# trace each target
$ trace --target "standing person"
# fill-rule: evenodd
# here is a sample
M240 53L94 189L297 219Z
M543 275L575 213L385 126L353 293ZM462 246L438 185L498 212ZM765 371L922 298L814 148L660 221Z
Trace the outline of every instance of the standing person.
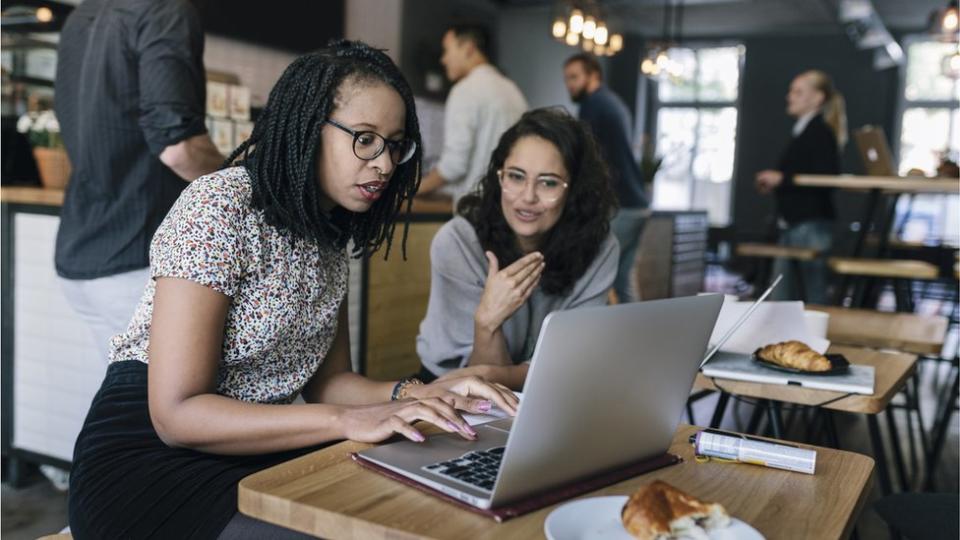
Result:
M845 105L842 95L836 90L830 77L822 71L812 70L800 74L792 81L787 96L787 115L796 118L790 141L781 156L777 169L760 171L756 175L756 187L761 194L774 194L780 230L779 244L794 247L812 248L826 254L832 247L835 213L831 188L801 187L794 184L795 174L825 174L834 175L840 173L840 151L847 139ZM802 279L808 302L822 304L827 300L827 269L823 257L813 261L801 262ZM786 259L777 259L774 264L774 275L784 274L784 282L773 293L773 298L781 300L798 300L800 296L792 264Z
M444 144L438 164L422 180L418 195L426 195L442 189L453 197L454 204L464 195L472 191L484 173L490 156L501 134L518 120L529 105L516 85L497 70L490 62L489 37L483 28L472 25L455 25L445 33L442 40L443 54L441 60L449 80L454 83L446 102L444 114Z
M593 54L581 53L568 58L564 65L564 80L571 99L579 105L579 118L590 126L610 171L610 175L620 208L611 221L611 230L620 245L620 259L614 287L619 302L629 302L637 299L630 285L630 278L648 211L649 202L642 185L643 179L632 149L629 111L621 98L604 85L601 66Z
M605 304L618 267L618 247L609 230L609 217L616 206L606 169L588 128L566 113L553 109L537 109L524 114L519 122L505 132L490 158L488 170L477 190L460 200L458 215L439 230L431 244L431 290L428 308L417 339L417 350L422 362L421 378L428 380L472 375L519 390L523 387L530 359L543 322L550 312Z
M241 478L327 442L345 439L375 443L396 435L423 442L425 437L413 424L422 420L473 441L477 436L456 410L488 412L495 403L513 415L518 399L508 390L469 376L423 385L418 380L374 381L350 371L347 243L352 240L355 256L368 256L390 240L401 209L416 191L421 157L419 129L411 90L387 54L358 42L340 41L294 61L279 79L251 135L230 157L231 166L195 180L183 193L160 226L151 244L151 276L128 330L113 341L108 372L75 445L69 497L70 525L74 538L283 538L304 536L237 514L237 483ZM300 395L306 403L292 403Z
M56 268L66 299L88 325L102 358L106 359L111 337L124 331L148 279L148 249L155 230L188 182L217 168L224 162L205 129L205 76L202 61L204 36L196 9L185 0L85 0L69 16L60 35L54 105L72 170L60 216L55 257Z

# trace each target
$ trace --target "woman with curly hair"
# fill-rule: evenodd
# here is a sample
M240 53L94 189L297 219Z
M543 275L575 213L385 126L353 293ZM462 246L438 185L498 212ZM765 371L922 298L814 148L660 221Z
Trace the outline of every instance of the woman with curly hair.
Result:
M419 385L417 380L377 382L351 372L346 301L348 270L347 242L352 239L355 257L367 255L389 241L399 212L417 191L421 155L419 130L411 91L397 68L385 53L358 42L341 41L293 61L276 84L251 136L231 156L225 169L197 179L185 190L154 236L150 251L151 277L128 330L112 339L109 369L75 445L69 502L70 524L74 538L282 538L301 535L237 514L237 482L245 476L324 443L345 439L376 443L397 434L418 442L425 438L412 424L423 420L472 440L477 436L456 410L483 412L495 404L515 412L516 396L475 376Z
M617 270L619 248L607 224L616 204L607 172L595 142L583 124L558 109L539 109L528 112L502 136L477 190L460 201L455 218L440 228L431 245L431 292L426 316L421 325L416 348L423 364L420 377L426 380L472 375L515 389L522 388L542 322L550 312L605 304Z

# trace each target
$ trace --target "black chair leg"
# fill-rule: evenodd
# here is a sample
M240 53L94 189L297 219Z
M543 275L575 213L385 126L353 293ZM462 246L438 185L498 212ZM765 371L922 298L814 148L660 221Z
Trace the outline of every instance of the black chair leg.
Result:
M934 480L934 476L940 456L944 445L946 434L949 428L951 418L955 409L955 403L958 397L958 391L960 391L960 368L956 368L950 371L954 375L952 384L946 400L943 403L942 411L935 419L933 427L934 431L927 463L926 478L924 488L925 491L931 491L935 488Z
M868 414L867 419L869 432L881 489L881 493L885 496L890 495L892 491L891 481L887 464L886 455L876 415Z

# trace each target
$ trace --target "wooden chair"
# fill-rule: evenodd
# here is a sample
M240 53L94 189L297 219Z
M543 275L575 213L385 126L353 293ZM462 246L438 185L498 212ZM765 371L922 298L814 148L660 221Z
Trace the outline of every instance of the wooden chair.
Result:
M854 277L852 297L853 301L852 307L872 307L866 305L865 282L872 278L890 281L893 285L898 311L913 311L913 297L911 285L914 280L934 280L939 276L938 268L934 265L923 261L911 260L871 259L861 258L831 257L828 261L828 266L836 275ZM839 287L836 294L835 303L841 306L848 293L847 287Z
M796 277L796 285L801 298L805 302L807 298L801 263L815 260L821 255L818 250L811 248L792 247L775 244L751 243L742 243L737 245L735 252L736 256L761 259L760 271L758 275L757 285L761 290L767 287L772 277L771 270L774 260L779 258L789 260L794 269Z

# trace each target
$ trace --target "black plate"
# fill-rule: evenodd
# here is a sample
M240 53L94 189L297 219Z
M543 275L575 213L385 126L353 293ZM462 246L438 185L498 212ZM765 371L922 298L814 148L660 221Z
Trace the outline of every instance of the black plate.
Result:
M848 373L850 364L848 360L841 354L825 354L826 358L830 361L832 368L826 371L808 371L795 368L787 367L764 360L758 356L759 349L752 356L753 361L767 368L782 372L806 375L835 375Z

